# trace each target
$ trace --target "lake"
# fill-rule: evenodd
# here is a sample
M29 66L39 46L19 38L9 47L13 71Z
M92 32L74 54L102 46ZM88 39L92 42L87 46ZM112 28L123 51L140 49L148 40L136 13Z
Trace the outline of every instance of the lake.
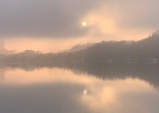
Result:
M116 73L113 73L113 69L106 70L107 74L101 70L84 70L61 68L54 67L48 68L49 67L33 68L27 69L16 67L4 67L0 69L0 109L1 113L159 113L159 100L158 79L156 77L158 75L152 74L155 72L150 73L147 75L143 73L138 73L138 71L133 71L134 73L128 71L124 71L127 73L123 73L123 71L116 71Z

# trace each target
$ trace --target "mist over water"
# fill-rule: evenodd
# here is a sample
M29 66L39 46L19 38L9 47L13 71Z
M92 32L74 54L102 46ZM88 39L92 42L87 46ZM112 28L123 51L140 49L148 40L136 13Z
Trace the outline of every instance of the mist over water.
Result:
M125 113L129 113L140 112L149 113L153 110L153 113L158 113L159 111L158 107L159 101L159 94L158 85L154 80L154 76L150 75L156 70L149 70L150 73L146 75L141 75L146 73L146 71L142 73L138 71L133 70L131 71L126 68L124 69L125 71L118 67L118 72L117 67L109 66L103 66L103 68L100 67L95 70L95 68L89 67L80 68L76 66L73 68L69 67L61 68L52 66L52 67L25 66L1 66L1 70L0 91L1 92L0 99L0 110L4 113L12 112L13 113L43 113L45 112L50 113L54 112L59 113L82 112L89 113L103 112L114 113L118 113L120 112ZM145 77L149 75L149 78Z
M16 53L5 48L3 43L1 44L0 65L0 111L4 113L53 113L51 112L60 113L95 113L99 112L116 113L152 113L150 112L157 113L159 112L158 104L159 106L159 71L158 69L159 65L158 61L159 57L158 51L159 45L159 32L157 31L147 38L136 42L134 41L104 41L97 43L89 43L76 45L69 50L57 53L42 53L38 51L26 50L22 52Z
M158 50L159 46L159 19L159 0L46 0L1 0L0 5L0 113L159 113L159 54Z

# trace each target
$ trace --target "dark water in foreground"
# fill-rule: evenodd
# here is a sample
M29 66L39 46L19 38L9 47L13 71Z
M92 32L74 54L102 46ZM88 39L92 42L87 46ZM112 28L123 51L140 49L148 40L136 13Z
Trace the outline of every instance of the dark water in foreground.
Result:
M125 76L119 70L118 74L114 72L111 77L111 73L106 73L104 78L104 72L102 72L102 76L98 77L97 71L91 73L90 71L88 72L84 71L74 70L55 68L38 68L31 70L26 70L18 68L2 68L0 71L0 112L3 113L159 113L159 93L157 81L152 74L153 72L148 75L142 75L136 74L135 76L127 72Z

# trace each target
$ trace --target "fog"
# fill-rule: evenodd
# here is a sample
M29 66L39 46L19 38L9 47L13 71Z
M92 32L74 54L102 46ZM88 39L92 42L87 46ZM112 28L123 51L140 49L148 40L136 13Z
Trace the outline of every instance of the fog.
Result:
M1 22L0 30L0 39L5 42L6 48L15 50L22 51L26 49L30 49L45 52L58 52L68 47L61 46L61 49L58 48L59 44L63 45L67 45L69 47L81 43L93 42L97 42L105 40L139 40L145 38L159 27L158 22L158 6L159 2L156 0L133 0L135 1L127 0L118 1L104 0L98 0L100 1L90 0L86 1L82 0L81 1L75 0L70 0L66 2L57 0L50 1L50 0L46 2L37 0L33 1L7 0L2 0L0 6L0 24ZM83 21L87 23L86 26L82 26Z

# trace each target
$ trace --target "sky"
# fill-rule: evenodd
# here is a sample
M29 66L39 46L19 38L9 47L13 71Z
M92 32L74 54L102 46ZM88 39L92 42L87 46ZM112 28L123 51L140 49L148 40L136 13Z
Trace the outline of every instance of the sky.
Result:
M1 0L0 7L0 40L5 42L5 48L19 52L27 49L31 49L36 51L49 52L56 52L68 49L75 44L91 42L96 42L114 40L139 40L147 37L154 31L158 29L159 25L158 23L159 19L159 0L46 0L48 1L40 0Z

